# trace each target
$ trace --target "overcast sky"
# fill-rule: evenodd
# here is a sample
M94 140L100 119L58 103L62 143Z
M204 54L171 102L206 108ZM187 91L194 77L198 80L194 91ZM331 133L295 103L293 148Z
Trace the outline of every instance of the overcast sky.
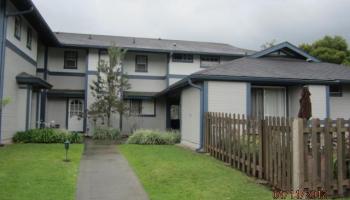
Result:
M350 0L61 0L57 1L51 0L32 0L35 4L52 29L54 31L129 36L202 41L217 42L222 42L244 48L258 50L264 42L276 39L277 42L288 41L298 45L303 42L311 42L327 34L332 35L340 35L350 41Z

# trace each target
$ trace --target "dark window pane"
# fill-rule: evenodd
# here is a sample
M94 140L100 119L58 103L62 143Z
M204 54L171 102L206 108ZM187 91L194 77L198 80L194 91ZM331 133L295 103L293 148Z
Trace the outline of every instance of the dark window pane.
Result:
M28 49L31 49L32 45L32 29L28 27L27 30L27 44L26 45Z
M173 62L186 62L188 63L193 62L193 55L191 54L173 54L172 58Z
M77 52L75 51L65 51L64 56L64 68L71 69L77 69Z
M135 72L148 72L148 57L143 55L137 55L135 61L136 59L135 66Z
M21 39L21 18L20 16L16 16L15 19L15 29L14 33L15 37L19 40Z
M342 97L342 86L340 85L331 85L330 88L330 96L335 97Z

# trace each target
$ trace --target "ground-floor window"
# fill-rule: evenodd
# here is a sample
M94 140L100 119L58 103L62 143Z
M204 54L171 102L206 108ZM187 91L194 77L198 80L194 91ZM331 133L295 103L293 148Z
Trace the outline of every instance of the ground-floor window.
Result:
M287 108L286 103L286 89L281 87L253 87L252 90L252 96L251 94L252 99L251 104L252 102L251 108L252 108L251 112L252 116L258 118L262 118L266 116L276 116L285 117Z
M156 107L155 100L151 99L143 100L145 99L131 99L130 101L130 105L129 109L131 117L132 116L155 116L156 114L155 105Z

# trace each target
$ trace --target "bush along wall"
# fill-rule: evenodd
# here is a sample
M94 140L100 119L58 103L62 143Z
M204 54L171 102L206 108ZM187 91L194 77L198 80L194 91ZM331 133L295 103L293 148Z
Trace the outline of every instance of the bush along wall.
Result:
M166 131L164 132L152 130L140 129L141 130L137 130L128 138L127 143L130 144L145 144L158 145L175 144L180 142L181 140L181 136L179 132L170 131Z
M13 138L13 142L16 143L62 143L66 141L67 140L71 142L69 143L82 143L83 139L83 137L80 133L74 132L70 132L65 130L59 129L45 128L43 129L32 129L27 131L23 131L17 132Z
M118 140L120 137L120 131L118 129L105 127L98 127L94 129L93 134L93 139L96 140Z

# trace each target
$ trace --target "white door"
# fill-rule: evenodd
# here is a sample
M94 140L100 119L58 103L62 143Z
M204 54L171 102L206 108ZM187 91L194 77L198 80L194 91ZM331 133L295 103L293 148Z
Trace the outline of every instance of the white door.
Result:
M68 130L70 131L83 132L83 111L84 103L82 99L69 99L68 121Z

